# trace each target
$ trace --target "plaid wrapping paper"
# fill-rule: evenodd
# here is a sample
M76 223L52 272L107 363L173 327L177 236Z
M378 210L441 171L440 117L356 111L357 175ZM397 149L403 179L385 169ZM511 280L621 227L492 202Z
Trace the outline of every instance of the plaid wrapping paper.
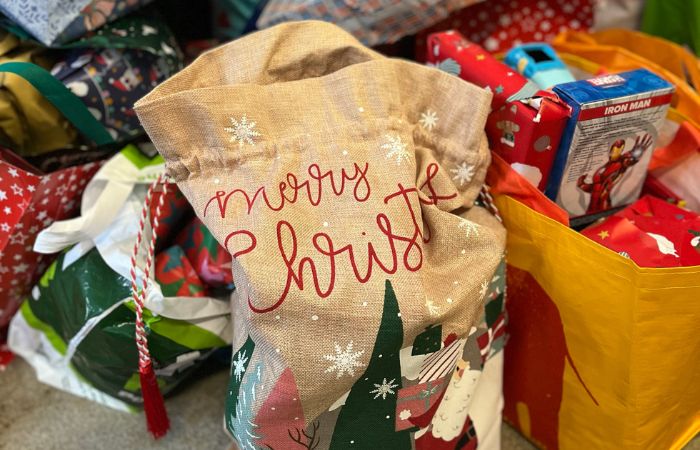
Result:
M449 0L445 1L421 0L408 2L399 0L295 0L290 1L278 0L270 0L257 23L259 28L266 28L283 22L312 19L321 20L334 23L343 28L365 44L371 46L396 42L404 36L411 35L444 18L452 12L484 0Z

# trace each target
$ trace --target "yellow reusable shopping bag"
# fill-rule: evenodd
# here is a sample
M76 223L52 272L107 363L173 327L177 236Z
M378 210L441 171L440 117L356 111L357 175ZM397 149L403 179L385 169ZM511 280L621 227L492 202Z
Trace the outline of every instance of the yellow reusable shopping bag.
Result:
M599 245L568 227L563 212L534 188L527 190L519 175L495 157L487 179L507 230L509 342L505 350L504 417L540 448L555 449L681 449L700 429L700 384L695 381L700 371L700 358L694 357L700 349L700 336L697 325L700 319L700 266L662 269L640 268L631 260Z

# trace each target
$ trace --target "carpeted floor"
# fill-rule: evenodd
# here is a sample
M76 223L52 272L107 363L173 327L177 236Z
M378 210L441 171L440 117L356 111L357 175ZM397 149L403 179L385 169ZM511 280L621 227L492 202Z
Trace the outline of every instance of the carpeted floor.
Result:
M141 415L132 415L116 411L38 383L35 379L33 370L18 357L5 372L0 372L0 450L116 450L181 449L185 450L204 449L227 450L230 445L229 439L222 430L223 400L227 384L227 370L218 370L210 374L204 373L195 385L184 388L167 401L171 422L171 432L164 438L155 442L145 430L145 424ZM502 432L502 450L531 450L535 448L509 427L504 426ZM685 450L700 450L700 441L696 439ZM211 372L212 368L204 367L202 372Z

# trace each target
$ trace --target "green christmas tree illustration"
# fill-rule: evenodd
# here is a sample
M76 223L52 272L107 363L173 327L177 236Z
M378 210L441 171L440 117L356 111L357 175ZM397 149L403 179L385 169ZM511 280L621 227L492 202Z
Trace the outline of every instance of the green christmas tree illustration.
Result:
M391 284L387 279L385 286L385 292L382 318L371 358L365 372L352 387L345 404L340 411L330 446L330 450L345 449L360 449L381 448L385 450L402 450L411 448L409 431L395 431L397 391L402 388L399 352L403 342L403 327L397 300Z

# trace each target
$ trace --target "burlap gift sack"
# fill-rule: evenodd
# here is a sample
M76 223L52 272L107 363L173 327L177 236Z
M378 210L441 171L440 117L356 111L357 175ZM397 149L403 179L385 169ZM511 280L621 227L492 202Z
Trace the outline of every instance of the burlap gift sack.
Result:
M241 448L292 448L299 444L313 448L372 448L378 444L410 449L412 439L454 438L455 432L440 431L440 417L463 413L458 394L443 396L455 373L464 369L465 342L482 309L484 295L504 250L505 232L495 218L474 203L481 188L490 157L484 130L491 94L448 74L412 63L381 57L335 26L320 22L300 22L276 26L210 51L136 104L136 111L151 138L166 160L167 170L220 243L232 253L235 290L233 300L234 352L225 423ZM410 386L419 394L424 383L430 395L408 410L399 405L411 398Z

